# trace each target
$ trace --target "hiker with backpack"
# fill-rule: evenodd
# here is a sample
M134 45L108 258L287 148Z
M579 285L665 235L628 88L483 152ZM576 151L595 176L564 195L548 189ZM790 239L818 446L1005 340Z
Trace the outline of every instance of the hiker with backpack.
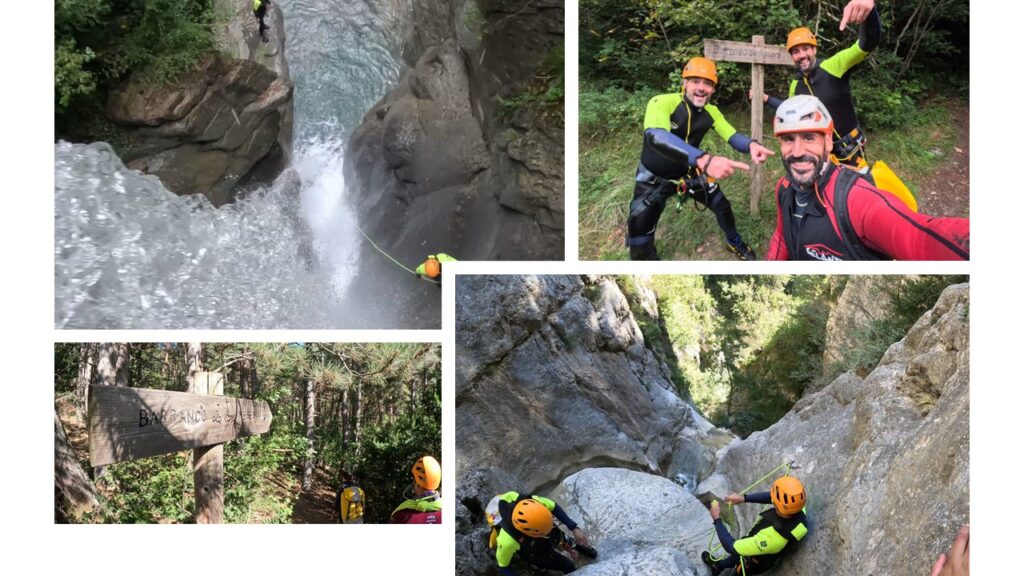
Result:
M516 557L536 567L562 573L574 572L576 553L595 559L597 553L589 544L584 532L557 503L547 498L535 495L524 495L511 491L494 497L488 510L496 503L496 510L489 511L488 520L491 525L490 548L495 550L499 576L515 576L516 572L511 566L512 560ZM554 523L555 517L572 532L572 537L567 537ZM570 556L563 555L559 549L565 550Z
M336 493L334 508L334 515L339 524L362 524L363 520L365 500L365 493L356 483L354 478L349 472L342 470L339 475L342 484Z
M776 184L777 226L771 239L766 257L770 260L969 260L969 222L967 218L929 216L915 212L896 196L875 186L870 180L848 167L831 162L833 121L826 107L813 95L797 95L786 100L778 108L773 119L774 133L779 140L781 157L787 173Z
M402 502L393 512L390 519L391 524L440 524L442 520L442 497L438 490L441 480L441 469L440 464L433 456L425 455L417 460L413 465L411 470L413 481L412 487L413 493Z

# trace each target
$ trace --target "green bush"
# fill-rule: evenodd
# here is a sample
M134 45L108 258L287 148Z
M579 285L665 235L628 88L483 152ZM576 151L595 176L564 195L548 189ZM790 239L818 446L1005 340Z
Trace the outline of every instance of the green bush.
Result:
M169 82L196 65L201 56L212 49L214 43L212 2L208 0L57 0L55 7L55 95L58 133L83 131L81 127L96 124L91 117L100 114L110 90L124 80L132 78L147 82Z

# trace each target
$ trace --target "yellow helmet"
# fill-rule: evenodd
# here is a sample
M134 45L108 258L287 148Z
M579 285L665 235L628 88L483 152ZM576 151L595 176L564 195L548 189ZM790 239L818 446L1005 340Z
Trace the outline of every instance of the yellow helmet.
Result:
M800 512L806 504L806 495L802 483L796 478L792 476L783 476L774 482L771 489L771 496L772 502L778 512L784 515L791 515Z
M694 57L688 61L683 70L682 75L684 79L693 77L706 79L717 85L718 81L717 70L715 63L707 58L701 57Z
M514 527L525 535L534 538L546 537L553 527L553 515L542 503L532 499L525 499L516 504L513 510L511 519Z
M786 50L789 51L794 47L803 44L808 44L812 46L817 47L816 37L810 29L806 27L800 27L792 30L789 34L787 38Z
M415 484L423 488L429 490L436 490L441 481L441 471L440 464L431 456L423 456L412 466L412 473Z

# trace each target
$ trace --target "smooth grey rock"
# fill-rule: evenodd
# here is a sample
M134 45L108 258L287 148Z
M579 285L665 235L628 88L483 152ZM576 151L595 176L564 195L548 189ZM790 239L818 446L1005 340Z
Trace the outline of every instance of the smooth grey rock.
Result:
M793 472L806 484L814 531L785 565L786 574L803 575L820 574L822 565L837 574L913 574L927 570L927 563L948 547L959 526L969 520L969 325L966 312L969 294L967 285L947 287L932 310L921 317L902 342L891 347L875 370L862 380L851 374L843 375L821 391L804 397L780 422L724 449L713 476L701 484L697 491L721 498L729 491L737 491L782 462L793 459L801 468ZM749 528L757 508L749 505L740 516Z
M463 260L547 259L562 258L564 249L564 112L547 107L517 104L553 50L564 44L564 8L562 0L411 0L399 16L403 58L409 66L394 89L369 111L352 135L345 164L346 179L361 195L358 209L365 230L372 238L388 238L386 250L399 260L421 261L425 253L445 252ZM515 107L517 120L506 119L506 111Z

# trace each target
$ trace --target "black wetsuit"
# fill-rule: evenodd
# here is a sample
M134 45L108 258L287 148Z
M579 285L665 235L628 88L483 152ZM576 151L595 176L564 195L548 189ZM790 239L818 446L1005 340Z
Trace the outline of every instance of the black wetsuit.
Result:
M866 141L856 114L850 82L850 72L867 58L880 42L882 34L881 21L876 7L860 26L858 41L848 48L823 61L817 61L806 74L798 70L789 87L789 96L800 95L812 95L821 100L832 117L834 123L833 138L833 153L840 162L856 167L861 166L858 159L863 158L863 147ZM769 96L768 105L777 108L783 101Z
M694 105L684 95L676 93L657 96L649 102L645 117L645 148L651 142L652 131L665 130L676 138L675 145L687 154L689 163L673 166L666 165L663 170L642 159L637 168L634 190L627 225L627 243L632 260L659 260L654 240L657 225L667 200L676 193L677 185L673 180L683 180L687 185L687 196L712 210L730 245L737 246L742 242L730 203L716 183L708 183L706 179L698 178L696 163L704 154L699 147L705 135L712 128L737 151L747 153L750 149L750 138L737 132L724 118L716 106L708 104L701 108Z

